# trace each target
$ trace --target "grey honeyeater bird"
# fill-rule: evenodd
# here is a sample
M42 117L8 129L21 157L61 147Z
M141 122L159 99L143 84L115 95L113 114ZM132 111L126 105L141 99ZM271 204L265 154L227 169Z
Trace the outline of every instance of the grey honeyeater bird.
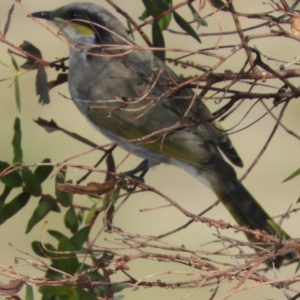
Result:
M77 2L66 5L52 11L33 12L32 17L45 19L54 23L67 40L70 47L70 56L68 80L71 98L84 116L105 136L114 142L120 142L121 147L147 160L150 166L162 163L173 164L185 170L213 190L239 225L255 229L265 230L269 235L276 235L276 229L267 221L272 219L240 182L233 167L224 160L223 155L236 166L243 166L242 161L218 122L209 122L210 111L192 89L181 88L179 77L150 51L139 48L129 36L125 28L120 21L104 8L92 3ZM252 236L248 234L248 239L253 240ZM290 238L286 233L284 238Z

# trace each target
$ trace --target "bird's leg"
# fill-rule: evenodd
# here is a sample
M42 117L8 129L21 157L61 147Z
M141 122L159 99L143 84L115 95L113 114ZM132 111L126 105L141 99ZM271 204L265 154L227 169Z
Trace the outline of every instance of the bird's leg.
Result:
M144 182L144 177L148 171L149 169L149 161L146 159L142 161L138 166L131 170L124 172L124 175L131 177L136 180L141 181L139 182ZM140 175L136 176L137 173L140 173Z

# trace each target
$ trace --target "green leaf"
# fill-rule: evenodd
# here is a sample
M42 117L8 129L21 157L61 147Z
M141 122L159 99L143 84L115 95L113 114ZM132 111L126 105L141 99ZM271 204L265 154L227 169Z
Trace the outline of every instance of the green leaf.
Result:
M81 224L83 222L84 216L84 210L82 209L80 209L77 215L77 219L79 224Z
M56 239L57 239L58 243L61 239L66 238L68 237L66 236L60 232L59 232L55 230L48 230L48 233L53 237Z
M0 209L2 208L4 204L6 199L10 193L12 189L12 188L5 185L4 189L1 195L0 196Z
M11 55L12 63L15 70L19 72L19 68L17 63L13 56L14 55Z
M95 300L99 299L99 298L93 295L87 291L82 289L76 288L76 292L77 292L80 298L80 299L89 300Z
M8 203L4 205L0 211L0 225L13 216L26 205L29 200L31 195L27 192L23 192L21 193Z
M23 167L21 173L22 173L22 177L26 188L33 196L41 196L42 192L41 184L40 184L39 180L37 180L35 176L32 172L28 167Z
M284 182L288 181L299 175L300 175L300 168L295 171L290 175L282 182Z
M132 284L124 283L119 283L121 284L116 284L112 286L113 292L116 293L121 291L126 288L132 288Z
M43 104L42 105L51 103L50 102L50 99L48 85L47 72L46 74L45 68L43 65L39 64L37 69L36 82L36 93L39 97L39 103Z
M28 222L26 232L24 233L29 233L33 227L45 217L52 209L52 208L56 203L54 199L55 198L48 198L48 199L41 202L34 211L31 217Z
M165 11L169 9L172 5L172 0L155 0L154 2L152 1L145 1L144 4L146 8L146 9L142 14L140 17L141 20L145 20L147 17L151 16L156 17L163 13ZM172 14L168 13L157 20L159 26L161 30L162 31L168 28L172 18Z
M37 241L33 241L31 244L31 246L35 254L42 257L46 257L41 247L42 246L41 242Z
M31 246L35 254L41 257L47 258L56 256L58 255L51 252L52 251L56 251L56 250L52 245L48 243L44 244L44 248L40 241L33 241L31 244Z
M22 134L21 127L21 123L19 118L17 118L15 119L14 128L14 134L13 138L12 143L14 154L13 162L22 162L23 156L21 145Z
M87 225L91 223L93 221L96 211L97 207L96 209L96 204L94 204L89 211L85 221L85 225L86 223Z
M64 276L56 271L51 269L47 269L45 273L44 279L45 278L50 278L58 281L59 280L60 280L64 278ZM51 267L57 268L57 265L53 263L52 262Z
M86 226L77 231L70 239L71 242L75 250L81 250L85 242L86 242L89 235L90 230L90 226Z
M120 190L121 191L119 188L115 190L105 197L103 201L103 207L106 209L111 203L116 201L120 194Z
M7 21L6 21L3 32L3 36L5 37L9 29L10 24L11 20L11 18L14 8L14 4L13 4L10 9L8 13Z
M42 286L41 288L40 286L40 291L43 295L46 294L50 298L42 299L45 300L47 299L52 300L67 300L71 299L73 300L77 300L76 298L72 298L74 297L74 292L73 294L74 287L68 286L61 286L57 287L53 286Z
M33 290L32 286L31 286L27 284L26 287L26 292L25 299L28 300L34 300Z
M181 28L183 30L198 41L200 44L201 42L201 41L198 35L195 31L185 19L180 16L177 12L173 11L173 15L176 22Z
M64 221L66 228L70 229L70 231L74 234L76 232L77 232L79 224L78 226L78 224L77 217L75 211L73 207L70 207L67 211L64 218Z
M146 9L148 14L154 16L155 16L155 10L153 6L153 2L150 0L142 0L143 3Z
M155 21L152 26L152 39L153 45L154 47L158 47L165 48L165 44L163 35L159 25L157 21ZM165 60L165 50L161 50L163 51L154 51L154 55L164 62Z
M150 16L150 14L149 14L147 9L145 9L142 14L139 18L140 20L144 20Z
M20 91L19 80L19 76L16 76L14 80L15 94L15 99L17 108L20 113L21 111L21 100Z
M77 257L72 253L74 250L73 246L69 239L65 238L64 238L60 240L58 247L58 251L61 251L60 257L63 257L59 259L57 259L57 263L59 267L59 269L67 273L72 275L75 274L79 266L79 263ZM64 252L69 252L67 253L62 253Z
M168 28L168 27L170 23L172 18L172 14L170 13L167 14L163 16L164 17L159 18L158 23L161 30L162 31Z
M197 29L200 25L204 26L208 26L208 24L206 20L202 18L201 17L197 12L193 6L192 4L188 4L188 8L189 7L191 11L195 21L196 21L198 25Z
M154 6L156 13L155 15L157 16L168 10L172 5L172 1L170 0L154 0ZM170 13L167 14L159 18L158 23L160 27L161 31L167 29L170 24L172 18L172 14Z
M42 202L47 200L50 199L56 202L55 203L53 206L52 205L51 211L60 213L61 211L60 207L57 203L57 201L52 195L46 194L42 194L44 195L40 198L39 203L39 204L42 203Z
M300 267L300 263L299 261L296 267L295 274L299 271Z
M221 0L211 0L211 2L214 7L223 11L226 12L228 11L228 7L226 3L225 3Z
M19 75L18 77L17 73L14 79L14 83L15 91L15 98L17 107L19 112L21 111L21 107L20 92L19 79ZM11 55L12 63L16 71L19 72L19 68L17 64L17 63L14 58L13 55Z
M55 192L56 196L63 207L70 207L71 203L72 205L73 198L73 194L58 190L56 186L55 187ZM55 181L56 185L58 183L65 183L66 173L67 168L65 167L63 167L57 175ZM66 182L70 182L71 184L71 180Z
M15 171L13 172L0 178L1 182L8 186L9 187L14 188L23 186L22 185L23 181L21 177L17 171ZM0 173L9 167L11 166L8 163L0 161Z
M44 165L46 166L39 166L35 169L34 174L36 179L41 183L43 183L48 177L51 173L53 171L54 167L49 165ZM51 163L51 160L46 158L41 162L44 164Z

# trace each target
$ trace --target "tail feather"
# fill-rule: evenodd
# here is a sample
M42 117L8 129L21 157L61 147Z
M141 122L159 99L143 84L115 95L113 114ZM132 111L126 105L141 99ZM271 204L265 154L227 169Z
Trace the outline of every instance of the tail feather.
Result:
M213 190L239 225L253 229L258 229L266 231L270 235L276 236L283 239L288 239L291 237L281 229L279 233L268 221L272 219L256 200L238 180L233 180L225 179L216 175L210 174L209 179L210 184ZM291 252L281 257L277 257L275 264L279 268L284 260L291 260L296 257L295 253ZM249 241L257 241L254 236L250 234L246 234Z
M276 229L272 227L268 221L272 219L262 207L247 190L238 180L227 180L218 177L217 179L218 185L213 184L212 188L224 205L234 218L239 225L248 227L252 229L258 229L266 231L269 235L277 235ZM287 238L289 236L286 234Z

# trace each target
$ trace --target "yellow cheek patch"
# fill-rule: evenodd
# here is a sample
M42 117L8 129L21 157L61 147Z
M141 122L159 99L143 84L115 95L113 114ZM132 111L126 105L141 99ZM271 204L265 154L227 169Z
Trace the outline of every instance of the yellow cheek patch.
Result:
M63 30L64 31L68 31L68 28L72 30L70 31L73 31L73 34L77 34L81 36L92 36L95 34L93 30L93 29L88 26L87 27L88 23L81 23L74 21L69 21L69 22L60 18L55 18L54 21L55 24L58 28Z
M78 34L83 35L87 35L89 36L94 35L94 31L89 27L82 24L80 24L72 22L71 25L78 33Z

